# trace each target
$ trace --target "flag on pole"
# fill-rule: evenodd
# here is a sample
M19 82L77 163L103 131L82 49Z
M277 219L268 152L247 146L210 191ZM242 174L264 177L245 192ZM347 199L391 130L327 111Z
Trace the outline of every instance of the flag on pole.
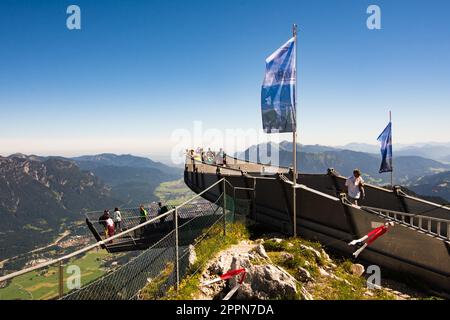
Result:
M268 133L294 132L296 127L295 97L296 75L295 37L293 37L266 59L266 70L261 92L261 102L263 129Z
M391 172L393 171L392 164L392 139L391 122L389 122L389 123L377 139L381 144L381 150L382 160L380 168L379 173L387 172Z

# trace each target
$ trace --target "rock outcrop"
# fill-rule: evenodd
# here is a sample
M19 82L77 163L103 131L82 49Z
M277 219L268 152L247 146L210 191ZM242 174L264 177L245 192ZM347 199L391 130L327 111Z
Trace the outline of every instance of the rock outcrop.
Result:
M247 273L244 281L232 298L245 300L258 299L292 299L296 297L298 293L297 288L297 280L282 268L271 263L262 245L254 244L248 241L244 241L239 244L221 253L207 266L206 271L202 276L202 282L218 276L228 271L245 268ZM228 283L222 282L216 283L210 286L201 288L201 299L221 299L234 287L238 284L240 276L229 280Z

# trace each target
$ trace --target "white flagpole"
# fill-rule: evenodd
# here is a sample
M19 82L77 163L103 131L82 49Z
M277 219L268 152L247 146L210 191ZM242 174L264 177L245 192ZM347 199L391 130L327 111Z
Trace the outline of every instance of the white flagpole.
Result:
M293 131L293 187L292 185L293 190L292 201L293 201L292 205L293 213L293 236L295 237L297 236L296 215L296 195L297 173L297 161L296 157L297 155L296 132L297 116L295 111L294 118L294 122L295 120ZM295 50L295 90L294 95L295 103L294 108L296 112L297 98L297 25L293 23L293 31Z
M391 188L394 189L393 180L393 151L391 157L392 157L391 162L391 167L392 165L391 172ZM389 111L389 121L391 124L391 142L393 145L392 140L392 120L391 111Z

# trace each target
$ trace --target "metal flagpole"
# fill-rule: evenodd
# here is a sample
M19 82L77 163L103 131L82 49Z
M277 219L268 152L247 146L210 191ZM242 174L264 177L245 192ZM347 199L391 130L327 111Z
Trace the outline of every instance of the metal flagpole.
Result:
M393 180L393 154L390 156L392 157L391 160L391 188L394 189ZM392 143L392 122L391 111L389 111L389 121L391 124L391 145Z
M295 51L295 86L294 99L295 103L294 108L295 112L294 117L293 140L293 190L292 201L293 201L292 205L293 211L293 236L295 237L297 236L296 215L296 195L297 173L297 161L296 157L297 155L296 132L297 117L296 113L297 97L297 25L293 23L293 32Z

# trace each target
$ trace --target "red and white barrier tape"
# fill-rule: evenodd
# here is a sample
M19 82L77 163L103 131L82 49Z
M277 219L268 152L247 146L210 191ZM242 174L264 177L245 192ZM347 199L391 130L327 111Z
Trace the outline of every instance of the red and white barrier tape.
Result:
M394 222L391 221L386 223L382 226L379 227L372 230L367 234L363 237L359 239L351 241L348 245L355 245L362 242L367 241L364 245L353 253L354 257L356 258L366 247L374 242L374 241L387 232L390 227L394 226Z
M241 268L241 269L232 270L225 273L218 277L208 281L203 282L202 285L205 286L210 285L217 282L224 281L230 279L239 275L241 275L240 280L239 278L238 282L235 287L232 288L224 298L223 300L229 300L239 288L242 284L244 281L246 276L246 272L245 268Z

